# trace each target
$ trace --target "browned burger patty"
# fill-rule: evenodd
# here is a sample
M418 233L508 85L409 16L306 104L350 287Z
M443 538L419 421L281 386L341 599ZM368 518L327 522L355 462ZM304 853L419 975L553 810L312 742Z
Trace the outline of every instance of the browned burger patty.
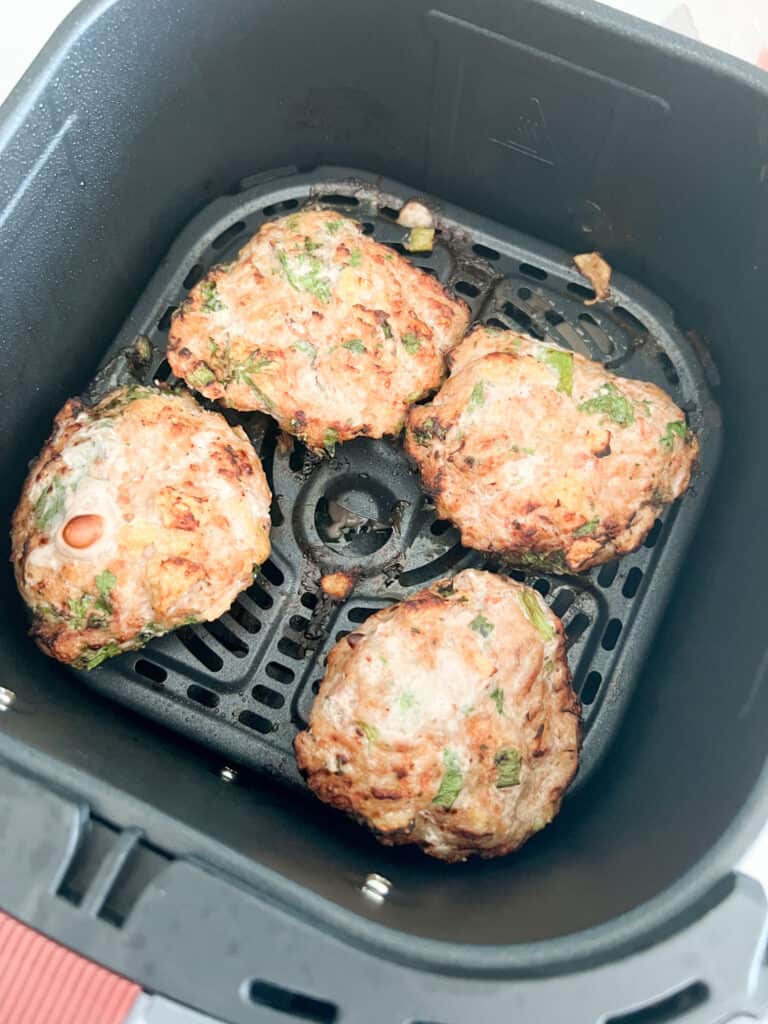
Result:
M650 383L618 377L584 357L514 332L478 327L450 355L451 375L431 403L410 410L406 433L406 450L419 466L425 488L434 495L438 513L458 525L465 546L505 555L518 563L558 571L581 571L638 548L660 512L686 491L699 450L698 441L686 425L684 414L660 388Z
M577 769L579 741L579 704L571 688L561 624L533 589L487 572L467 570L369 618L357 631L335 644L306 730L294 741L298 763L315 795L370 827L385 845L415 843L433 857L458 862L475 853L487 858L512 852L553 818Z
M135 387L115 390L92 408L70 399L56 417L52 435L31 468L12 522L12 557L19 591L33 613L32 634L45 654L87 670L111 656L143 645L152 637L193 621L215 619L229 608L236 595L251 583L254 569L269 556L270 492L258 458L241 428L231 428L221 415L203 410L190 394Z
M172 371L201 393L239 410L260 410L273 415L283 429L302 438L312 448L333 450L336 444L359 435L377 437L401 432L408 406L439 386L445 374L444 354L463 337L469 319L466 304L449 295L439 283L387 247L363 235L360 224L331 211L316 210L297 213L263 225L230 265L216 267L193 289L172 320L167 354Z

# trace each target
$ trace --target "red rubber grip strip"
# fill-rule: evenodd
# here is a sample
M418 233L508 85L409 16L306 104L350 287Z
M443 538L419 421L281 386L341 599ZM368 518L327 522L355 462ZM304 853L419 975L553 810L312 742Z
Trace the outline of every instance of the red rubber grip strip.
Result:
M0 911L0 1024L122 1024L141 990L139 986L59 945Z

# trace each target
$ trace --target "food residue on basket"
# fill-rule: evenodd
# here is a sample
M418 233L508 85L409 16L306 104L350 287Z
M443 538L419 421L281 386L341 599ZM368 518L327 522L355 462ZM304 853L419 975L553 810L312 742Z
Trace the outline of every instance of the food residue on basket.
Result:
M343 601L350 595L355 583L355 578L353 574L345 572L338 572L325 575L321 578L321 588L324 594L334 600Z
M603 301L609 297L612 268L599 252L575 255L572 260L579 271L591 284L595 292L595 297L584 301L586 305L592 305L599 301Z

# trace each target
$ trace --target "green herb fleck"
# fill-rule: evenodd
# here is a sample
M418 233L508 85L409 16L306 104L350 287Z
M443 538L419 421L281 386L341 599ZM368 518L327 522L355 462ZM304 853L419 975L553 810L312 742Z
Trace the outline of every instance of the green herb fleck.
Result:
M514 556L514 561L522 567L543 572L554 573L564 573L569 570L562 549L548 552L526 551L517 552Z
M288 283L295 291L304 291L312 293L323 303L329 303L331 296L330 284L326 278L321 276L324 269L322 262L316 257L305 252L301 252L293 258L293 265L284 251L278 251L276 255Z
M149 622L140 630L139 639L144 644L156 636L161 635L166 631L165 628L158 624L153 622Z
M341 220L336 220L332 221L329 221L324 224L329 233L334 234L342 227L344 222Z
M200 284L200 293L202 300L202 309L209 312L214 312L219 311L225 308L224 304L220 299L217 292L217 283L211 279Z
M364 353L367 351L363 342L360 338L354 338L342 343L342 347L356 353Z
M410 710L418 705L418 702L413 692L405 691L400 694L398 703L400 711L404 713Z
M388 321L384 321L381 326L385 339L392 339L393 333L390 326Z
M572 395L573 381L573 356L571 352L559 349L546 349L539 358L543 362L555 370L558 376L557 390L568 395Z
M519 600L524 614L537 630L545 642L553 639L556 634L555 628L542 608L536 593L530 589L525 589L519 593Z
M458 797L463 787L463 777L457 756L453 751L445 748L443 756L444 771L438 791L431 804L447 809L451 807Z
M232 377L236 382L247 384L268 411L273 411L275 402L254 382L253 375L259 373L271 364L272 360L268 357L252 353L245 361L232 365Z
M682 441L686 439L687 431L687 425L682 421L667 422L665 434L659 439L662 446L666 451L671 452L674 446L675 437L679 437Z
M420 350L421 342L417 335L412 332L406 332L401 339L403 346L409 355L415 355Z
M317 353L315 346L308 341L300 339L292 343L292 347L296 350L308 356L314 361Z
M475 709L474 705L465 705L460 708L462 715L468 716L473 713Z
M306 252L310 254L315 250L322 248L322 243L312 241L310 238L306 237L304 241L304 247Z
M595 533L600 523L600 518L595 516L573 531L573 536L578 538L579 537L591 536Z
M356 267L360 266L362 258L361 253L359 249L353 249L350 253L348 265L352 267Z
M286 219L286 226L291 230L295 230L299 225L300 218L298 213L294 213Z
M468 411L472 411L481 408L485 403L486 398L485 391L485 385L484 381L478 381L475 384L471 392L467 407Z
M34 511L37 527L42 530L47 530L53 522L61 516L64 510L66 489L57 475L38 498L34 507Z
M327 428L324 433L323 438L323 446L330 457L334 455L336 446L339 442L339 436L337 431L332 428Z
M90 608L93 602L93 597L89 594L85 594L79 598L70 598L68 602L72 629L79 630L84 628L87 621Z
M522 759L519 751L511 746L498 751L494 758L494 763L497 769L497 775L496 788L502 789L516 786L520 784L520 780Z
M417 227L411 230L404 243L404 247L411 252L419 252L432 251L434 245L435 229L431 228Z
M594 397L578 405L578 410L590 414L602 414L610 420L621 426L628 426L633 424L635 420L634 410L631 403L612 382L605 382Z
M526 447L513 444L510 449L512 453L524 455L531 456L535 454L535 449L531 447Z
M115 642L111 642L98 649L85 652L81 655L75 663L75 667L89 671L95 668L109 658L122 653L122 648Z
M494 702L499 715L504 715L504 691L497 687L492 690L489 695L491 700Z
M478 614L472 621L470 624L470 628L481 635L482 637L487 638L493 633L495 627L493 623L482 614Z
M436 589L437 594L442 597L449 597L455 594L455 588L452 580L438 585Z
M212 371L206 364L201 362L195 368L192 372L188 374L187 379L188 383L198 390L202 389L215 380L215 375Z
M117 578L110 570L106 569L96 577L96 587L99 595L96 600L94 607L98 610L103 612L107 615L111 615L112 611L112 606L110 600L110 593L117 582Z
M428 446L434 435L434 419L428 418L423 421L422 426L413 428L413 436L416 443L421 446Z
M379 730L373 725L359 720L356 724L364 735L367 741L371 744L377 743L380 737Z

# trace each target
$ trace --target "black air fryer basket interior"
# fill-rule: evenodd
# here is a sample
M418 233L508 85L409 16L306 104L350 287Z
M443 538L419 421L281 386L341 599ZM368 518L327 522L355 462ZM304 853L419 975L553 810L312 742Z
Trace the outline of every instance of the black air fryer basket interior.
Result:
M445 227L433 257L419 260L471 302L474 317L524 328L601 358L620 372L658 381L685 409L702 438L703 464L692 490L634 555L583 577L542 577L535 584L567 622L572 667L587 710L584 769L559 818L516 856L449 867L407 850L389 850L303 793L290 757L290 739L305 717L328 644L374 608L475 560L420 498L396 447L355 441L321 464L300 449L283 453L265 419L246 417L275 485L274 554L256 584L218 624L190 629L102 667L84 682L42 656L31 642L9 569L2 577L1 683L16 699L0 720L0 906L145 984L236 1021L277 1002L268 985L308 996L303 1018L436 1021L499 1020L499 999L522 1020L591 1021L684 988L697 1021L716 1020L747 1004L725 1002L726 989L746 982L762 923L752 928L728 873L765 816L766 694L762 583L768 576L762 441L768 434L764 381L764 275L768 266L768 91L758 73L590 4L566 0L450 0L436 9L415 0L384 3L91 0L70 18L0 116L0 422L3 431L2 514L7 523L26 471L65 398L83 391L110 355L146 333L160 377L169 312L206 266L231 254L261 222L315 198L358 217L386 244L402 241L391 212L410 193L437 197ZM382 545L370 530L330 547L321 499L341 495L391 520L394 502L409 501ZM621 989L601 1008L594 1003L610 986L597 965L647 953L654 943L667 950L645 992ZM568 257L597 247L618 272L612 301L593 306ZM335 606L318 595L319 571L346 561L365 568L349 601ZM544 1012L525 986L558 975L567 986L589 966L594 982ZM699 947L685 929L712 907L727 907L733 936L723 947L713 924ZM364 891L371 872L389 880L383 901ZM434 972L419 990L416 968Z

